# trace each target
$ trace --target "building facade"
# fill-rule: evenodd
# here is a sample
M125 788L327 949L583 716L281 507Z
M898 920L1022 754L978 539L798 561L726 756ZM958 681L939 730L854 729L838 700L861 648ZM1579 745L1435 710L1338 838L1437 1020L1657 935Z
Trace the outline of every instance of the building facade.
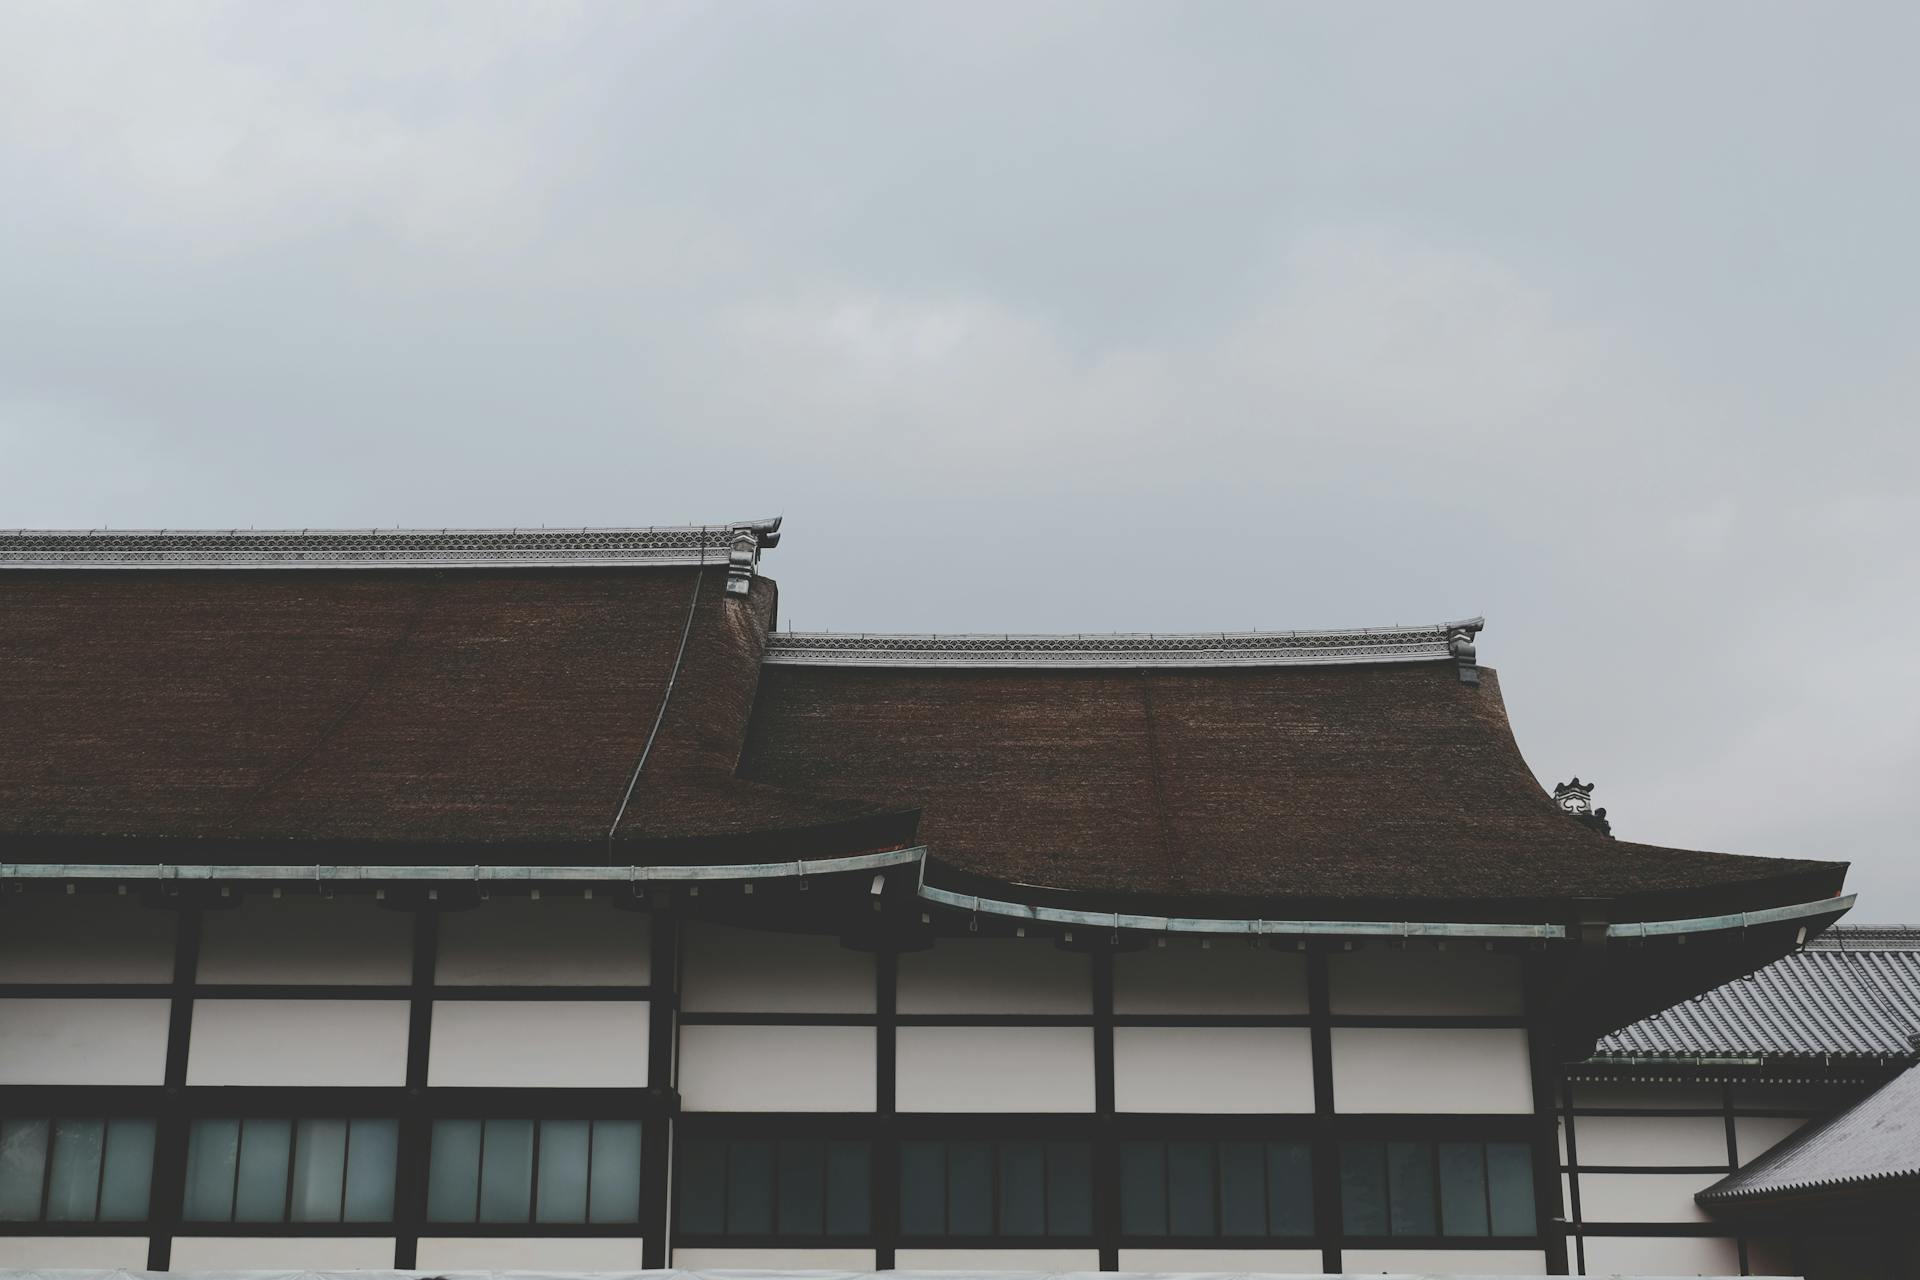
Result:
M1617 842L1540 791L1517 751L1473 622L1360 631L1155 637L847 636L781 633L760 559L777 521L680 530L0 535L0 1134L0 1258L17 1267L612 1270L640 1267L1566 1274L1628 1240L1627 1271L1692 1273L1702 1232L1626 1233L1639 1188L1608 1204L1633 1135L1598 1123L1607 1083L1573 1072L1605 1033L1793 952L1844 913L1843 868ZM1731 1274L1771 1264L1736 1232L1713 1268Z

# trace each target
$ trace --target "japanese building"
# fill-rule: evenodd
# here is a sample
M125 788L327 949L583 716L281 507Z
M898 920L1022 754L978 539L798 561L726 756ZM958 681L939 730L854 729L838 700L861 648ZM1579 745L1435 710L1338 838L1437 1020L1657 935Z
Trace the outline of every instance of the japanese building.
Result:
M677 529L0 534L0 1265L27 1268L591 1271L684 1268L1507 1274L1740 1272L1774 1264L1766 1235L1694 1207L1788 1116L1743 1091L1778 1082L1661 1064L1613 1034L1796 953L1844 913L1843 864L1682 850L1613 839L1579 786L1543 793L1512 738L1496 673L1478 663L1479 620L1358 630L1113 636L849 635L784 632L760 556L780 535L768 522ZM1893 1048L1848 1096L1801 1094L1791 1118L1826 1116L1896 1068ZM1686 1126L1638 1123L1667 1108Z

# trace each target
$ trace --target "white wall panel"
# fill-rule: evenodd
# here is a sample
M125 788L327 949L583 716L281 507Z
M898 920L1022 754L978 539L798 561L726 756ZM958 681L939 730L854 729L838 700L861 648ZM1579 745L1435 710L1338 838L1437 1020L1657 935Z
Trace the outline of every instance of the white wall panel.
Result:
M170 982L172 978L172 945L177 913L144 907L135 898L104 895L11 895L0 910L0 982L39 983L73 982L98 983Z
M107 999L0 999L0 1084L151 1085L164 1083L170 1002L163 1000Z
M430 1086L485 1087L643 1087L647 1078L649 1003L644 1001L510 1001L472 1000L434 1002L428 1081Z
M1720 1087L1713 1085L1625 1082L1621 1083L1576 1083L1571 1086L1573 1104L1576 1108L1625 1109L1723 1109L1723 1099Z
M688 1026L680 1029L679 1086L686 1111L872 1111L876 1103L876 1032L871 1027L761 1026Z
M418 1271L462 1270L502 1272L631 1271L641 1269L643 1241L639 1238L487 1238L423 1237L418 1240L416 1266Z
M1633 1165L1727 1165L1726 1125L1722 1117L1668 1116L1576 1116L1574 1122L1579 1161L1582 1166Z
M1303 954L1234 942L1217 942L1205 949L1192 939L1179 939L1163 946L1115 955L1114 1007L1117 1014L1261 1015L1304 1014L1308 1009Z
M1525 1113L1533 1111L1527 1033L1520 1029L1390 1028L1333 1028L1331 1032L1336 1110L1344 1112Z
M901 954L898 964L898 1009L900 1013L1051 1014L1089 1014L1092 1007L1090 963L1086 954L1064 950L1047 939L966 939L940 939L928 950Z
M1734 1121L1738 1159L1743 1166L1804 1126L1810 1121L1795 1118L1775 1117L1737 1117Z
M899 1249L896 1253L896 1269L903 1270L943 1271L1023 1271L1056 1274L1075 1272L1097 1272L1100 1267L1098 1250L936 1249Z
M1709 1217L1694 1201L1694 1195L1725 1175L1714 1173L1635 1173L1603 1174L1580 1172L1581 1220L1587 1223L1681 1223L1710 1221Z
M875 1251L856 1249L829 1249L674 1248L672 1265L676 1268L694 1271L730 1270L846 1271L862 1272L874 1270L876 1264Z
M225 999L195 1001L187 1078L188 1085L398 1086L404 1084L408 1033L408 1003L402 1000L252 1000Z
M255 895L234 908L204 912L197 980L209 984L404 984L410 981L413 915L385 908L369 898L324 898L317 895L275 899Z
M901 1112L1012 1112L1091 1111L1094 1104L1092 1029L1077 1027L901 1027L897 1032L896 1105Z
M1307 1028L1121 1027L1114 1031L1116 1108L1123 1112L1212 1113L1313 1112L1314 1108L1311 1033Z
M443 985L645 985L650 979L650 919L645 913L617 910L605 901L547 895L540 899L496 898L471 911L447 912L441 916L436 981Z
M1387 1273L1439 1276L1547 1275L1545 1252L1535 1250L1460 1249L1434 1250L1345 1249L1342 1253L1342 1268L1348 1274Z
M682 1007L685 1011L871 1013L876 1009L875 956L843 947L834 936L777 933L727 927L703 922L688 922L684 936L685 953L682 977Z
M1523 1011L1520 956L1482 951L1370 947L1350 952L1338 952L1329 956L1329 991L1331 1012L1344 1015L1520 1015Z
M212 1237L178 1236L173 1241L170 1271L285 1270L392 1270L396 1243L392 1237Z
M1120 1249L1117 1268L1123 1272L1209 1273L1240 1272L1259 1274L1303 1274L1318 1275L1322 1273L1322 1256L1320 1250L1222 1250Z
M145 1270L149 1240L145 1237L22 1237L0 1237L0 1265L18 1268L109 1270L114 1269Z
M1698 1237L1652 1238L1647 1237L1584 1237L1585 1275L1666 1276L1738 1276L1740 1272L1737 1244L1733 1239Z

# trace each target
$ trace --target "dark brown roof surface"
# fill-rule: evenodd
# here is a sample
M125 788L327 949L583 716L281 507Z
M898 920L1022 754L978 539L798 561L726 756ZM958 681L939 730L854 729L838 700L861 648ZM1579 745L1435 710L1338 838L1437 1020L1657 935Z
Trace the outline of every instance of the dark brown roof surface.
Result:
M1105 897L1180 897L1199 914L1249 914L1281 901L1300 914L1377 909L1393 920L1418 899L1428 920L1530 914L1575 898L1614 898L1613 919L1679 916L1819 899L1837 891L1844 867L1654 848L1604 839L1556 811L1518 755L1491 671L1477 688L1462 681L1454 658L1329 665L986 670L764 664L776 594L764 577L728 596L725 569L616 567L13 571L0 573L0 860L260 862L263 841L352 846L315 861L726 861L813 856L925 841L946 884L1017 884ZM614 844L606 837L671 683L666 715Z
M690 605L696 568L479 571L33 572L0 576L0 830L17 835L603 844L665 693ZM733 777L774 599L772 583L758 579L747 599L724 596L725 569L708 570L666 721L619 833L622 840L698 838L835 824L876 814L872 804L791 794Z
M1493 671L1470 687L1445 660L1399 664L1143 671L958 670L769 666L761 677L760 704L742 768L745 775L788 787L921 805L920 837L945 867L991 879L1068 890L1130 889L1144 893L1290 900L1555 900L1679 894L1758 880L1773 881L1758 897L1784 903L1823 897L1839 888L1839 866L1657 848L1607 839L1560 813L1533 778L1515 745Z

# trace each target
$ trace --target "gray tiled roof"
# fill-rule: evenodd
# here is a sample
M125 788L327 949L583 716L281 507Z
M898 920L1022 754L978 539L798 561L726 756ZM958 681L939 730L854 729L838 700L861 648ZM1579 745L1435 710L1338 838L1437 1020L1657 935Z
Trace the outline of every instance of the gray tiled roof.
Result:
M1837 926L1811 942L1807 947L1760 970L1621 1029L1599 1041L1594 1060L1633 1058L1804 1058L1903 1059L1915 1056L1914 1036L1920 1033L1920 926Z
M1698 1194L1699 1203L1710 1206L1817 1189L1920 1175L1920 1067L1911 1067L1853 1107L1817 1124L1810 1125L1757 1159Z

